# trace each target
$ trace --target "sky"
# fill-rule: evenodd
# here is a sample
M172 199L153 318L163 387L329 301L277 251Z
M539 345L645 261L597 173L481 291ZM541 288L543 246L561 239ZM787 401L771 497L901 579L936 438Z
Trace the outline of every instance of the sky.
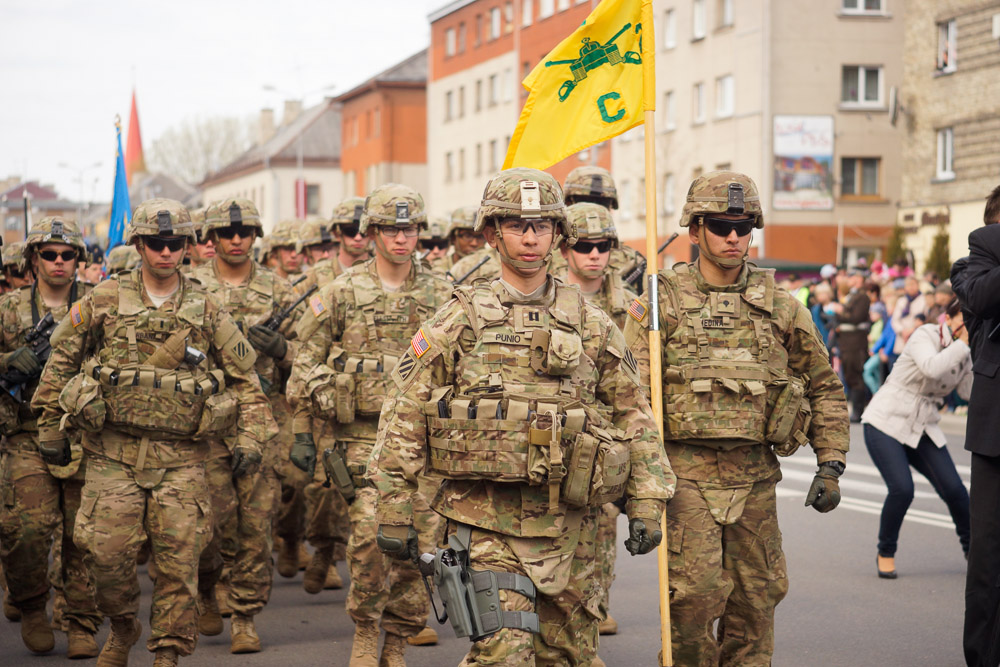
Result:
M114 177L116 115L121 117L124 148L133 86L136 91L143 144L147 157L153 141L169 128L185 120L217 116L255 117L261 108L274 108L279 121L285 99L303 98L307 107L346 90L429 45L428 13L448 4L448 0L287 0L264 2L257 0L114 0L0 0L4 36L0 43L0 75L4 81L0 118L0 179L15 175L55 185L62 198L79 200L82 169L84 200L110 202ZM266 84L282 92L264 91Z

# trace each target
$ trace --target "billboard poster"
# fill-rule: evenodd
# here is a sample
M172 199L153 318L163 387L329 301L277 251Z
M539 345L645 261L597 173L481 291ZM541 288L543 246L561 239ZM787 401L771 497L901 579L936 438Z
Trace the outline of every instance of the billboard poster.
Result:
M834 126L832 116L775 115L774 119L773 136L774 173L773 208L779 210L831 210L833 206L833 160Z

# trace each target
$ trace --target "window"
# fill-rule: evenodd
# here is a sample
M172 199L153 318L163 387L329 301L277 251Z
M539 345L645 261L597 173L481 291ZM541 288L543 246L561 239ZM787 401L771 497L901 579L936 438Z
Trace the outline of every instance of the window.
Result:
M475 105L475 111L478 112L482 109L482 80L476 80Z
M370 110L365 112L365 135L366 141L372 137L372 115Z
M663 29L664 35L664 41L663 43L664 49L672 49L676 47L676 15L675 10L671 9L665 12Z
M448 28L445 33L445 53L446 57L450 57L456 55L456 32L454 28Z
M482 173L482 146L481 142L476 144L475 167L475 175L479 177Z
M377 165L368 165L366 169L366 188L370 191L379 185L377 171Z
M880 194L879 172L880 164L880 158L865 158L843 157L841 161L841 195L845 198L878 198Z
M665 91L664 96L663 110L664 116L664 129L668 130L672 130L676 128L676 106L675 102L676 98L673 91Z
M555 0L539 0L539 19L543 19L553 15L555 8L554 6Z
M454 173L453 152L445 152L445 182L452 182Z
M490 26L489 39L494 40L500 37L501 27L501 13L499 7L495 7L490 10Z
M497 74L489 75L488 106L492 107L497 104L499 96L499 83Z
M503 71L502 90L502 97L504 102L510 102L514 96L512 94L513 90L513 83L512 81L513 73L511 68L507 68Z
M465 105L464 86L460 86L458 89L457 118L463 118L465 113Z
M476 47L480 46L482 42L483 15L477 13L476 18L475 32L474 36L475 38L474 43Z
M570 4L569 0L558 0L558 4L557 8L559 11L563 11L569 8Z
M693 14L692 35L692 40L696 40L704 38L706 34L706 23L705 0L693 0L692 10Z
M533 17L533 0L522 0L522 26L526 26L531 25Z
M954 143L953 128L945 128L937 131L937 159L936 178L942 180L947 180L954 179L955 175L953 167L953 159Z
M492 173L497 171L499 166L498 160L497 143L496 139L490 141L489 148L490 146L489 166L491 174Z
M633 209L633 194L631 190L631 182L627 179L623 179L620 184L620 188L618 191L619 197L620 215L623 219L628 220L632 219Z
M465 152L464 148L460 148L458 156L458 180L464 180L465 176Z
M693 93L693 123L699 123L704 122L705 116L704 83L698 83L694 84Z
M306 184L306 213L312 215L318 215L321 209L320 196L320 185L316 184Z
M841 101L843 105L862 106L876 106L882 104L881 89L881 67L851 66L843 66L842 71L842 90Z
M458 30L458 36L457 53L464 53L466 49L466 41L467 37L466 32L466 25L464 22L460 22Z
M721 118L732 116L734 111L734 87L732 75L727 75L716 79L716 117Z
M728 27L734 25L734 15L733 0L718 0L718 13L719 27Z
M663 213L669 215L675 213L676 209L675 179L673 174L668 173L664 175L663 188L661 195L661 199L663 203Z
M509 0L505 3L504 10L504 18L505 24L509 30L513 22L513 2Z
M453 116L453 91L446 91L445 96L445 110L444 119L446 122L451 120Z
M858 14L871 13L882 13L882 0L842 0L842 9L844 13Z
M374 134L375 138L380 136L381 121L380 112L380 107L376 107L374 110Z
M954 19L949 21L938 24L937 72L952 72L956 70L957 66L956 56L957 46L957 37L956 22Z

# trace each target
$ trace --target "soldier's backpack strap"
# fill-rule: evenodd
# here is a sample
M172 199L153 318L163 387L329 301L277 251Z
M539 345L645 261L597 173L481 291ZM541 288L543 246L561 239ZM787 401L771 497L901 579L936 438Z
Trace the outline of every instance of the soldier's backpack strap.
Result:
M137 330L138 316L145 308L141 298L141 292L137 283L134 272L119 273L119 303L118 310L126 330L126 335L128 346L128 357L129 363L136 364L140 363L137 341Z
M365 334L373 354L379 350L379 342L378 329L376 325L375 316L378 311L378 291L384 291L382 287L371 278L367 271L357 273L352 273L349 278L354 300L354 305L361 312L365 322Z

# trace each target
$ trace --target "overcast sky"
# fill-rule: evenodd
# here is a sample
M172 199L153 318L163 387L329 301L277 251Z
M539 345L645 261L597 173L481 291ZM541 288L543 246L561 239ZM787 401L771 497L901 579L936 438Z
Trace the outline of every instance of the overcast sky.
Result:
M62 196L75 200L80 197L79 169L101 162L101 167L84 172L86 200L110 201L114 175L115 140L114 117L121 115L124 147L133 85L136 89L144 149L148 154L154 138L183 120L220 115L253 116L263 107L274 107L280 120L283 100L305 94L306 106L320 102L324 86L333 85L335 95L429 45L428 13L447 4L449 0L173 0L169 2L142 0L0 0L3 29L0 52L3 92L0 107L0 179L12 175L55 185ZM264 92L266 83L290 93Z

